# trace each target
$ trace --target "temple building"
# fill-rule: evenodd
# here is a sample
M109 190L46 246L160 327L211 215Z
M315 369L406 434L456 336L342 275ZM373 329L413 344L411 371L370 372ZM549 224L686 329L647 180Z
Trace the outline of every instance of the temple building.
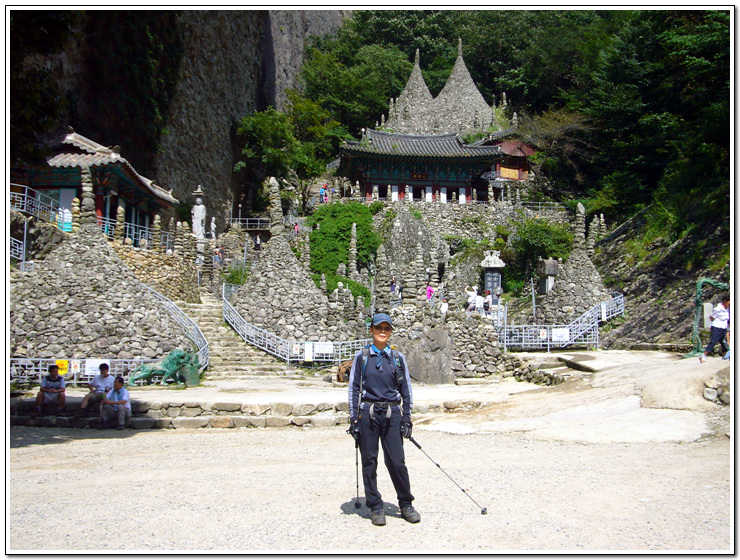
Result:
M410 196L415 200L465 203L487 200L491 183L495 197L502 196L504 182L526 180L529 176L528 157L534 153L531 147L516 139L512 123L506 122L506 130L491 132L501 128L496 117L496 107L487 104L471 77L463 58L461 40L458 45L458 55L448 80L436 98L431 95L420 70L418 48L411 74L402 93L390 101L387 121L384 115L376 129L363 130L361 141L348 141L342 145L338 174L346 177L354 184L359 183L362 197L369 201L374 197L391 201L400 200ZM489 132L483 140L470 145L462 139L462 135Z
M118 205L125 209L125 222L149 228L155 215L171 211L178 203L169 190L162 188L152 180L140 175L126 159L121 156L117 147L111 148L103 146L75 132L70 126L69 132L51 145L55 153L47 159L44 166L11 170L11 182L29 187L42 195L59 202L62 229L71 230L71 209L73 200L81 197L81 168L87 166L91 170L95 192L95 207L99 223L115 222Z

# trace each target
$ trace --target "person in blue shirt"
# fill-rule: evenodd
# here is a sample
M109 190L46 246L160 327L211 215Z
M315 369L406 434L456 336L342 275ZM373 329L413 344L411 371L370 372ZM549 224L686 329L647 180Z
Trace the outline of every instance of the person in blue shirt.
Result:
M373 318L370 329L373 339L373 344L357 353L353 361L349 382L350 433L358 444L362 460L362 469L366 503L371 512L372 524L381 526L386 524L383 501L377 486L378 447L382 445L385 464L393 483L402 517L410 523L418 523L421 515L411 506L413 501L403 447L403 438L410 438L412 433L411 410L413 401L410 377L403 354L388 344L393 328L392 318L384 313L378 313Z
M110 425L114 417L116 421L116 429L123 430L131 417L131 407L129 391L124 386L124 381L122 376L116 376L113 387L102 401L100 413L100 422L98 428L102 429Z

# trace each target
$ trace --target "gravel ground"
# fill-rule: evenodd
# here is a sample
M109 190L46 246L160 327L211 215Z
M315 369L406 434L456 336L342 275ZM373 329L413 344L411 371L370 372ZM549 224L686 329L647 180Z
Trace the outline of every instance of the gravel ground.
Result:
M734 551L733 514L731 496L731 441L723 435L693 442L600 443L538 439L521 432L452 433L415 429L415 438L454 480L470 493L466 496L420 451L407 443L406 452L416 507L422 515L421 524L410 525L400 517L385 467L379 468L379 486L384 495L388 520L386 527L372 527L367 508L355 509L355 457L352 441L339 426L332 428L310 428L118 432L44 428L14 427L9 430L6 552L59 551L123 551L134 552L191 551L410 551ZM488 509L485 517L469 497Z

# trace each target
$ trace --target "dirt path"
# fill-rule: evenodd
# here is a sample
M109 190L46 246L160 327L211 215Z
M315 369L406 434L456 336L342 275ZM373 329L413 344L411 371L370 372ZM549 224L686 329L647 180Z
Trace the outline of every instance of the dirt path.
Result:
M470 494L466 495L430 460L411 444L405 450L421 524L411 526L400 518L387 472L379 467L379 487L384 494L388 525L372 527L367 508L355 509L355 460L353 446L343 427L101 432L91 430L15 427L9 430L8 521L7 552L38 551L414 551L730 551L734 547L731 493L733 479L729 408L705 405L690 391L650 390L672 371L671 386L693 387L697 372L691 364L659 361L636 370L633 363L621 363L585 380L558 387L519 392L479 410L422 419L414 427L414 436L433 459ZM682 409L640 406L645 394L652 399L689 403ZM471 498L489 511L485 517Z

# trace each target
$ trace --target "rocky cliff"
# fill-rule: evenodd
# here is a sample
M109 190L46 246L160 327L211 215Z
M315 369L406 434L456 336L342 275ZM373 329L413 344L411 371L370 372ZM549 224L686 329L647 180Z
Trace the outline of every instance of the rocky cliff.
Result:
M287 89L296 86L306 42L311 35L322 35L335 32L350 12L309 10L273 11L241 10L185 10L177 13L176 25L153 27L160 35L158 42L176 46L181 55L178 61L163 59L157 68L174 73L174 85L166 103L162 135L153 140L154 149L134 140L142 136L140 131L151 127L151 122L135 122L116 116L117 107L111 101L111 84L102 83L95 65L105 64L106 75L119 81L127 88L126 95L134 106L150 104L152 92L134 76L126 80L119 77L136 66L130 56L141 54L107 32L106 36L90 21L98 21L85 14L79 24L78 34L63 53L48 59L63 95L71 101L69 112L59 120L59 131L70 125L104 145L120 145L122 152L131 162L146 162L136 170L172 190L180 202L192 202L191 194L199 184L203 186L209 218L216 215L219 232L223 229L238 185L233 183L232 170L238 150L232 134L239 119L269 105L284 109ZM121 36L131 25L129 14L125 23L116 27L106 19L106 25ZM101 57L102 48L112 54ZM157 152L143 154L148 148Z
M642 246L638 240L644 235L645 219L643 211L613 230L597 244L597 250L593 260L608 289L619 291L625 295L625 317L600 335L602 348L629 348L640 343L690 345L695 311L694 298L698 279L704 277L729 284L731 271L728 257L730 244L729 222L716 224L672 243L662 237ZM717 304L722 290L705 287L702 301Z

